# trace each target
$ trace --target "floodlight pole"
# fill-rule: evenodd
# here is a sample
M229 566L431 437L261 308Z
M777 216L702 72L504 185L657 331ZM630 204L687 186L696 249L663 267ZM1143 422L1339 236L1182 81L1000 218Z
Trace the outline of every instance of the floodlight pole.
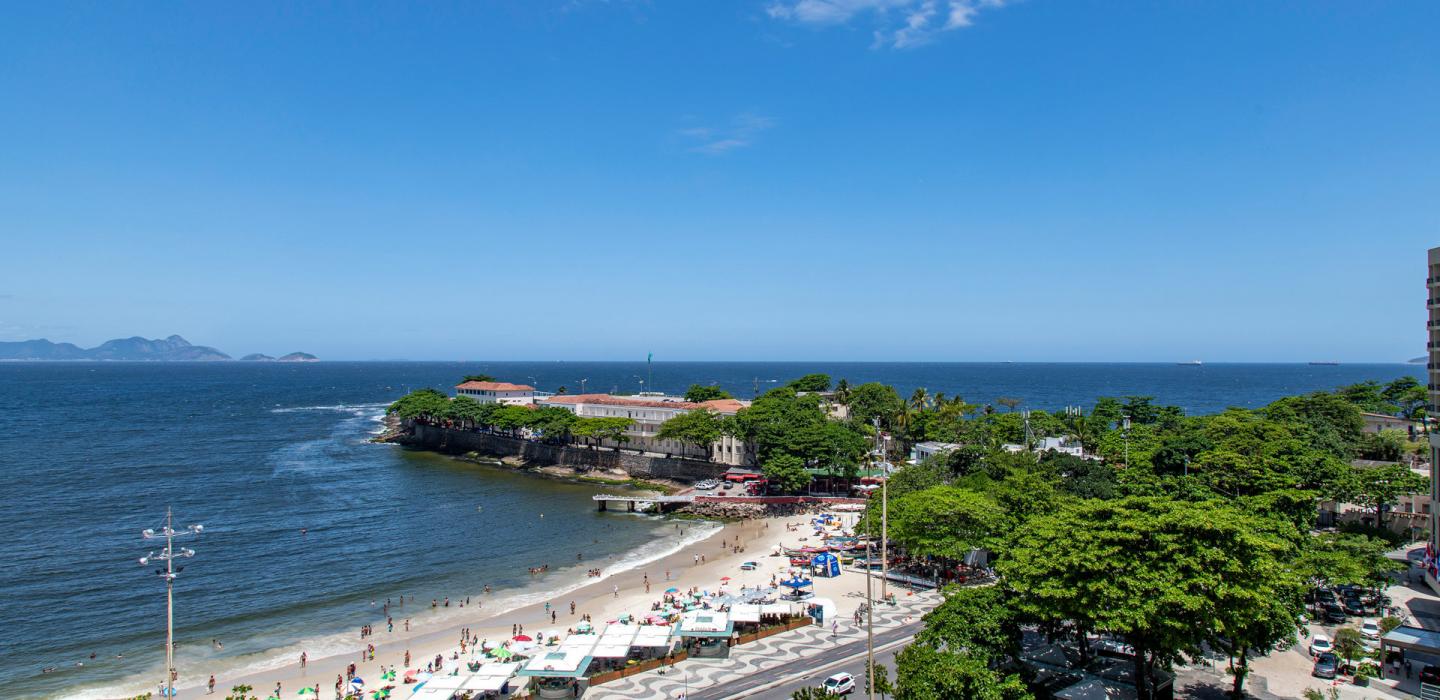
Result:
M872 552L870 539L867 537L866 548L866 601L867 623L867 661L868 677L867 688L869 700L874 700L874 684L875 672L874 667L873 618L872 579Z
M142 536L146 539L157 539L162 537L166 540L164 550L158 555L152 552L139 560L142 565L147 565L154 559L164 559L166 566L165 570L156 572L165 578L166 586L166 640L164 693L167 699L174 698L174 683L175 673L173 626L173 582L177 575L174 565L174 558L179 557L186 558L194 556L194 550L182 547L177 551L174 547L174 537L192 534L198 534L203 531L203 525L191 525L184 531L178 532L173 529L173 515L171 509L167 507L165 525L162 532L158 533L151 529L142 530Z

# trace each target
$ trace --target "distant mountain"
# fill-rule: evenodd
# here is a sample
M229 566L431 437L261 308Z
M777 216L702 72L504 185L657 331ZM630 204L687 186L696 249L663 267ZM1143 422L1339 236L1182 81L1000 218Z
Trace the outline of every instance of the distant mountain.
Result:
M178 334L167 338L151 340L136 336L131 338L110 340L95 348L83 349L69 343L54 343L46 339L14 342L0 342L0 360L62 361L67 360L158 361L216 361L231 360L230 356L212 347L192 345Z
M1428 361L1428 356L1421 356L1408 360L1408 364L1426 364Z
M260 353L253 353L240 358L241 361L275 361L276 358Z
M293 352L277 358L279 362L315 362L319 359L314 355L302 352Z

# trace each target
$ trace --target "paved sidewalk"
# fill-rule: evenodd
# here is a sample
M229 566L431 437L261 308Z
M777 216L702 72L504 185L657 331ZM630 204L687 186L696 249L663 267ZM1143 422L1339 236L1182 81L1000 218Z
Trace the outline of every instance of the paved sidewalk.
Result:
M779 668L798 660L815 659L837 648L859 643L862 650L866 634L863 627L856 627L848 616L840 621L837 636L832 634L829 626L811 625L732 648L730 657L725 659L687 659L667 669L657 669L591 688L583 697L591 700L628 699L637 700L675 698L688 688L690 697L724 697L723 686L745 679L752 680L758 677L767 681L784 674ZM874 618L878 645L881 631L916 625L923 614L939 602L940 596L935 592L917 592L913 595L899 596L897 606L876 605Z

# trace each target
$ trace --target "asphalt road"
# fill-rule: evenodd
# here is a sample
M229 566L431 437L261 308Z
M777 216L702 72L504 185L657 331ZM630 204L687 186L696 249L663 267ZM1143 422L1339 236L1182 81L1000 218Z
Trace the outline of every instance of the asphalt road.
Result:
M788 700L793 692L804 687L819 685L827 676L840 672L848 672L856 677L857 687L850 697L865 698L864 684L866 661L866 642L861 640L834 646L812 657L791 662L769 670L714 687L690 692L687 700L719 700L742 697L748 700ZM914 623L876 633L874 643L876 648L912 637L922 626L918 618ZM885 665L893 679L894 671L894 657L905 645L900 643L893 648L876 654L876 665ZM776 687L763 690L754 690L783 678L787 679Z

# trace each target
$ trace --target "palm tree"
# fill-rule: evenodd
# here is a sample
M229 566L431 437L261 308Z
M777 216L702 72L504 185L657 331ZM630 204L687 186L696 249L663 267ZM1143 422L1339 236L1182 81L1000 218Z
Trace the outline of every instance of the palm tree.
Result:
M914 410L923 412L928 408L929 402L929 397L926 389L922 387L916 389L910 399L910 405Z
M995 401L1001 405L1006 406L1012 413L1019 405L1023 404L1023 399L1010 397L1000 397Z

